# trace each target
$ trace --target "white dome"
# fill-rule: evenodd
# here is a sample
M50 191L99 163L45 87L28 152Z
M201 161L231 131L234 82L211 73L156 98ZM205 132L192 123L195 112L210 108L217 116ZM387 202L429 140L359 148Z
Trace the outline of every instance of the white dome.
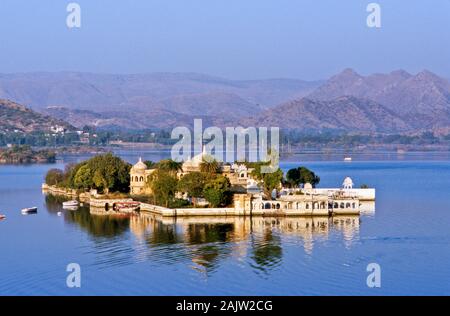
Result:
M147 169L147 165L144 162L143 163L141 158L139 158L139 160L133 167L134 170L145 170Z
M351 178L350 177L346 177L344 180L343 184L343 188L346 189L352 189L354 184Z

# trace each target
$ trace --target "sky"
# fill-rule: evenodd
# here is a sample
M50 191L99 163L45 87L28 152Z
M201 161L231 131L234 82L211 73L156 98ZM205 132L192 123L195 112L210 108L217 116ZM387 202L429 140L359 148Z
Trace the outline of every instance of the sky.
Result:
M43 71L77 71L101 73L197 72L234 79L297 78L308 80L324 79L348 67L364 74L387 72L401 68L413 73L427 69L450 79L450 0L226 0L46 0L0 0L0 73ZM365 7L372 2L379 3L381 10L381 28L368 28L366 21L368 14ZM66 21L68 15L67 4L77 2L81 9L81 28L68 28Z

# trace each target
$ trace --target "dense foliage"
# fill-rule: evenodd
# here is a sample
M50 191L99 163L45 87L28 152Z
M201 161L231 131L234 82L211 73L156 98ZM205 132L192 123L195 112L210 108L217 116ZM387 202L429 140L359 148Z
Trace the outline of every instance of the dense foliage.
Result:
M129 192L129 173L131 165L110 153L95 156L88 160L77 164L71 164L67 165L64 172L60 171L63 175L63 181L59 183L60 186L77 189L87 190L92 189L96 189L103 193L116 192ZM54 180L58 173L53 169L47 173L46 179L46 183L50 185L55 185Z
M148 183L153 193L153 198L155 203L159 205L164 205L165 207L169 207L170 203L174 200L177 189L178 180L176 176L173 172L166 170L161 169L157 169L148 177Z
M259 185L262 189L264 194L267 199L272 199L272 193L274 190L279 188L282 182L283 178L283 174L282 170L278 168L275 172L266 173L262 172L262 166L268 166L268 163L260 162L258 163L250 163L249 166L254 169L251 175L258 181Z
M209 202L210 206L215 207L221 207L230 204L231 200L231 185L229 179L222 175L218 175L208 181L207 181L204 187L203 192L205 199Z
M289 170L286 175L286 181L289 186L294 187L298 187L299 185L303 185L307 183L310 183L314 188L320 181L320 177L319 177L313 172L307 168L305 167L297 167L299 168L294 168Z

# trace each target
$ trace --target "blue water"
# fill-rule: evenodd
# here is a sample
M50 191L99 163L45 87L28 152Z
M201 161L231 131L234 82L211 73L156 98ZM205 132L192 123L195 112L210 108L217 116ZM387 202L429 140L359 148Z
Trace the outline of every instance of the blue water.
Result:
M296 218L292 219L274 218L237 220L233 218L163 220L157 217L118 218L90 215L86 208L75 212L61 210L60 202L42 195L40 188L44 175L49 168L63 167L63 161L55 165L0 166L0 213L7 215L7 219L0 222L0 295L336 295L375 295L450 294L450 164L448 160L419 161L412 159L368 160L346 163L339 161L311 161L296 162L291 160L282 164L284 170L302 164L316 172L322 179L320 187L338 187L346 176L351 176L357 186L364 183L377 188L376 214L340 220L324 219L329 222L328 229L317 225L299 229L295 226L315 219ZM78 263L81 267L81 288L68 288L66 283L68 263ZM381 268L381 288L369 288L366 283L368 263L378 263ZM20 208L38 205L39 211L37 215L21 216ZM123 156L130 160L135 160L134 153ZM160 156L153 154L155 161Z

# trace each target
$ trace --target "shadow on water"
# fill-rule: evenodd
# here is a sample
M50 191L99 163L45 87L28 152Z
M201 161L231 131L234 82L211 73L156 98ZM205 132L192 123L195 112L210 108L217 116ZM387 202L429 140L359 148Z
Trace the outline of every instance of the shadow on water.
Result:
M133 260L156 265L170 265L182 263L197 271L207 274L215 272L224 260L240 258L247 262L255 272L266 274L280 266L283 260L286 237L294 238L298 246L303 248L306 254L312 254L315 241L326 240L331 230L343 233L345 245L350 247L359 234L359 216L325 217L276 217L199 217L167 218L152 214L143 213L135 215L103 215L91 214L89 208L81 207L76 211L64 211L61 205L64 199L50 195L45 198L47 209L51 214L62 212L66 223L80 228L96 240L101 241L101 248L94 248L98 255L107 254L106 249L114 249L117 256L115 263L119 265L132 264ZM103 264L108 265L108 257L98 259Z
M62 206L62 202L67 201L67 198L51 195L46 195L45 200L47 210L51 214L58 214L60 211L64 218L65 222L69 224L76 225L94 237L116 237L128 231L130 226L128 216L116 216L112 215L110 216L94 215L90 213L89 207L79 207L76 211L64 210Z

